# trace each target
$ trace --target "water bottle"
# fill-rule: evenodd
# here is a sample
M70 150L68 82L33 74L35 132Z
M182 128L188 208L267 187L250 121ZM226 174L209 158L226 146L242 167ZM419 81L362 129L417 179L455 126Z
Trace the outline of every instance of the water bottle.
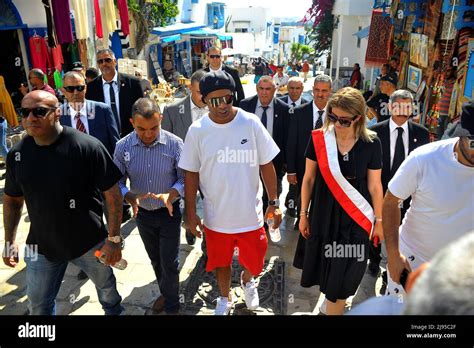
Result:
M119 261L112 265L111 266L120 270L124 270L127 266L128 264L126 260L122 258ZM100 250L96 250L95 255L100 262L104 264L105 264L105 262L106 254L104 253Z
M273 228L274 222L274 216L273 212L268 214L267 223L271 241L275 243L279 242L281 239L280 229L278 228Z

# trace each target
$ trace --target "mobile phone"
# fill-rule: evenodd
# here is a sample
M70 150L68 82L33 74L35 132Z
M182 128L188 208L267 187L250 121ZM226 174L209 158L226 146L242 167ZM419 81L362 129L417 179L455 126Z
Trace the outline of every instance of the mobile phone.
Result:
M400 283L405 290L407 288L405 288L409 273L410 272L406 269L404 269L400 276Z

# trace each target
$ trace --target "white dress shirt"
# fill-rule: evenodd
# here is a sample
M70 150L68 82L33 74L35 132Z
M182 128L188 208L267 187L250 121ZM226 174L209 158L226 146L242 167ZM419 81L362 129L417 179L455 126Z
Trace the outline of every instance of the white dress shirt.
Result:
M115 83L112 84L114 87L116 106L117 114L120 120L119 96L118 76L117 72L116 72L113 79L111 80ZM110 86L107 81L105 81L102 76L103 89L104 95L104 102L112 108L110 98L110 92L109 90Z
M267 117L267 123L266 127L270 135L273 137L274 109L274 107L273 98L266 111ZM256 108L255 113L259 118L261 121L262 115L264 110L261 103L259 99L258 99Z
M394 156L397 138L398 138L398 132L397 128L399 127L393 120L391 117L389 121L390 137L390 167L392 167ZM408 121L401 126L403 129L402 137L405 151L405 159L408 155L409 148L408 145L409 140L408 135L409 137L408 130Z
M297 100L294 102L291 99L289 95L287 98L287 103L290 107L297 107L297 106L301 105L301 97ZM294 103L296 104L293 106L293 102Z
M274 81L276 85L277 89L282 86L283 86L287 85L289 80L289 76L283 73L284 74L280 77L277 72L273 78Z
M89 127L88 123L87 114L86 102L84 102L82 107L79 111L80 117L79 117L83 124L84 124L87 134L91 134L89 132ZM78 112L75 110L69 105L69 112L71 116L71 126L75 129L77 129L77 119L75 119L76 116Z
M221 64L219 68L217 69L213 69L209 64L209 70L212 71L221 71L222 69L222 61Z
M319 112L317 111L324 111L324 113L322 115L322 123L324 124L327 114L326 109L319 109L313 100L313 129L316 124L316 120L317 121L319 117Z
M190 99L190 103L191 111L192 122L194 122L199 119L205 114L209 111L208 110L207 104L205 107L201 108L196 105L193 101L191 97Z

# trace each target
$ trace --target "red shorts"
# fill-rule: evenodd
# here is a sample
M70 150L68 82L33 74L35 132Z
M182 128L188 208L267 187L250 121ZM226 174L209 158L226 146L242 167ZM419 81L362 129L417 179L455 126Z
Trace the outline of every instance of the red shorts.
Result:
M216 268L221 267L226 267L232 265L232 259L234 254L238 255L239 263L248 270L255 276L259 275L263 271L264 260L267 248L268 242L264 227L248 232L236 233L232 234L216 232L204 227L204 233L206 241L208 259L206 266L206 271L210 272Z

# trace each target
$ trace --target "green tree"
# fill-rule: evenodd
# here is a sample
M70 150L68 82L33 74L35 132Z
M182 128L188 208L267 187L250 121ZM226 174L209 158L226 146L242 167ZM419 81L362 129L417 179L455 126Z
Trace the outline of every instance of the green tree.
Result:
M129 11L137 23L136 47L138 54L145 46L149 35L153 27L167 26L179 13L179 10L177 4L177 0L127 0Z
M291 46L291 61L301 61L305 55L308 56L312 56L314 53L314 49L307 45L302 44L298 43L293 43Z
M335 20L332 11L334 4L334 0L313 0L312 7L308 10L304 20L307 23L312 23L312 25L306 25L307 39L307 44L315 48L315 57L319 58L325 53L331 50L332 42L332 36L334 28L334 22Z

